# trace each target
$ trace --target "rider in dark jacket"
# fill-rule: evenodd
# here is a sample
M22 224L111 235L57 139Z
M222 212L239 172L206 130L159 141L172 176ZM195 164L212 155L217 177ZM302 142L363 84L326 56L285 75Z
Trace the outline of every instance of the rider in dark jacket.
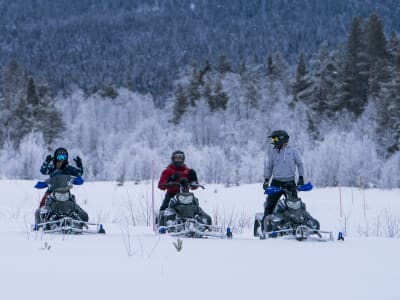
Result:
M81 158L78 155L74 160L76 164L76 167L72 166L68 164L68 151L64 148L59 148L55 150L53 157L50 155L47 156L40 169L41 174L45 175L49 175L51 177L55 176L59 174L64 175L78 176L82 176L83 172L83 166ZM47 197L51 194L52 190L47 190L41 200L38 208L35 213L35 224L40 223L40 210L45 204ZM76 203L77 212L81 220L87 222L89 218L87 213Z

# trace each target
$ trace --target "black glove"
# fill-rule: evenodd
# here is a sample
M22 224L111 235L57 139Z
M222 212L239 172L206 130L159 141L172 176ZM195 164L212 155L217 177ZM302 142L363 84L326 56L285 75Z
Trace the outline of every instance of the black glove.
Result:
M83 167L81 158L78 156L73 160L75 161L78 168L82 168Z
M193 169L189 169L188 176L188 181L191 182L195 182L199 181L197 179L197 175L195 170Z
M263 184L263 188L264 190L268 188L269 184L269 178L266 178Z
M177 172L172 175L168 177L167 181L169 182L173 182L177 180L180 176L178 172Z
M52 158L52 156L51 155L47 155L45 159L45 161L47 164L51 162Z
M303 176L299 176L298 183L297 181L297 186L301 186L304 185L304 180Z

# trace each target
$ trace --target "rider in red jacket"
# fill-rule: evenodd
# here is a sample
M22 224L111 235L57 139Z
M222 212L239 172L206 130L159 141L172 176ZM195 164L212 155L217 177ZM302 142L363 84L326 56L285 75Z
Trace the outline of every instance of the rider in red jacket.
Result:
M165 210L168 206L170 199L180 191L179 183L182 178L186 178L189 183L194 183L198 184L196 172L192 169L190 169L184 164L185 158L184 152L177 150L172 153L171 158L171 162L166 169L164 169L162 173L158 184L158 188L162 190L166 190L165 197L159 211ZM173 182L178 184L169 184ZM198 187L194 187L191 189L195 189Z

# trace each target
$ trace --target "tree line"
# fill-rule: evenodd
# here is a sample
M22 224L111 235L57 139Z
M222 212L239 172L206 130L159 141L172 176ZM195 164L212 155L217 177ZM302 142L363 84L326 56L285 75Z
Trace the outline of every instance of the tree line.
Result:
M3 92L0 104L0 140L1 144L0 161L4 166L1 176L30 177L25 175L28 168L36 168L46 147L54 148L61 143L91 162L87 166L85 176L95 180L141 180L150 178L148 161L156 159L156 172L168 163L169 153L179 147L189 152L188 158L205 182L222 183L229 185L262 180L262 166L265 152L269 146L266 137L273 129L282 128L289 131L292 143L299 147L308 163L307 176L319 185L375 185L385 187L400 186L397 167L400 159L400 93L399 88L400 72L400 40L395 32L386 37L381 19L376 13L366 18L355 17L352 22L344 43L332 49L327 43L322 43L318 51L306 60L306 55L300 54L296 65L292 65L278 52L267 54L263 64L243 62L237 72L228 57L223 55L212 61L182 66L171 94L165 98L163 108L158 107L153 97L128 90L109 87L88 96L77 87L71 94L50 95L45 84L36 81L16 60L9 63L3 76ZM24 168L17 162L25 158ZM31 149L31 157L26 157L27 149Z

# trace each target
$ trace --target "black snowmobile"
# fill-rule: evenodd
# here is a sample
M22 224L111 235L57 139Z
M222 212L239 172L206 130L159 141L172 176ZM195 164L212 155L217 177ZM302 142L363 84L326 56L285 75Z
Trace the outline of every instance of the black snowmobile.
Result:
M189 184L186 179L183 179L178 183L173 182L168 184L180 185L180 192L171 199L168 208L160 212L158 216L158 230L160 234L168 233L175 236L200 237L223 237L225 236L220 227L213 226L211 217L199 206L199 202L192 192L188 190L199 187L204 189L204 186L197 184Z
M257 213L255 217L254 228L254 236L261 239L278 237L283 236L294 237L300 241L312 237L316 237L321 240L333 240L333 236L332 232L324 231L320 230L320 223L307 212L305 203L297 196L296 187L291 185L289 185L282 188L274 187L273 186L269 187L265 190L265 194L271 195L277 192L283 192L283 196L278 201L274 209L273 213L265 217L263 226L261 226L263 221L263 213ZM297 188L298 191L310 191L313 187L311 183L308 183Z
M61 233L65 234L78 233L105 233L105 231L102 224L89 223L81 219L79 212L80 208L76 202L75 197L70 191L73 185L79 185L83 184L83 179L80 177L76 177L69 175L56 174L45 181L40 181L36 183L35 188L39 189L48 188L49 195L47 197L44 206L39 209L39 216L40 223L33 225L33 230L41 230L45 233Z

